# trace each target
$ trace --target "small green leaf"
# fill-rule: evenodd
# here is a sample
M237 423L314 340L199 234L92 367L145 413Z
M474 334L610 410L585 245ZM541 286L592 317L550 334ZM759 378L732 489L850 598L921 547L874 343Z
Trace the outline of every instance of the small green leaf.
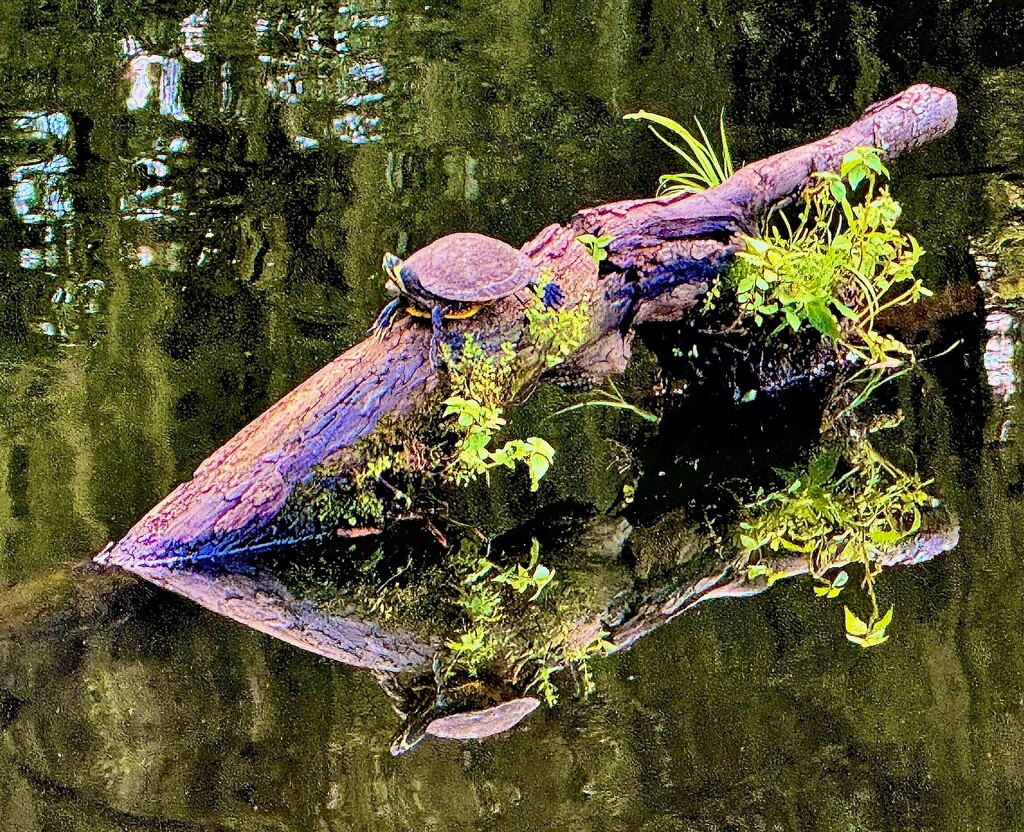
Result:
M860 316L850 308L835 298L831 298L831 305L845 317L850 320L856 321Z
M746 247L750 249L758 254L762 255L768 251L770 247L769 243L763 239L751 237L744 235L740 235Z
M831 447L825 449L817 455L811 463L808 469L808 473L811 481L817 484L823 484L833 477L839 461L841 457L841 450L837 447Z
M872 632L884 632L891 622L893 618L894 607L891 606L887 612L872 628Z
M861 620L846 607L846 627L848 640L862 647L867 648L879 645L888 640L886 630L892 620L894 607L890 607L886 614L879 620L870 626Z
M869 630L869 626L847 607L844 607L845 613L845 627L847 636L860 637L866 636Z
M474 583L481 578L487 575L495 566L492 562L482 557L478 562L478 569L468 576L464 581L465 584L469 585Z
M536 601L545 587L552 581L554 574L554 570L550 570L542 565L538 564L535 569L532 577L532 581L537 590L529 600L531 602Z
M819 301L815 301L806 305L807 318L813 327L824 336L832 340L839 339L840 333L835 318L823 304Z

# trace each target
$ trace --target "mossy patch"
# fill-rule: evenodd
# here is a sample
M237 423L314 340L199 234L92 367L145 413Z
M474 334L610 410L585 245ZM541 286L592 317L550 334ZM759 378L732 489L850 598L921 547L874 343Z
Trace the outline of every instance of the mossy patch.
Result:
M419 410L398 420L382 419L372 433L334 459L317 465L312 478L293 492L281 514L278 526L283 536L306 539L335 533L343 535L378 529L390 520L415 514L426 515L436 508L435 495L448 484L465 485L496 468L514 469L521 463L529 473L531 490L537 490L557 452L543 437L514 438L495 448L493 439L506 426L505 409L540 372L560 364L587 340L590 324L586 300L571 308L550 308L544 301L552 276L549 270L541 276L524 313L527 325L517 345L505 340L492 350L469 332L457 347L442 343L440 350L444 366L441 386Z

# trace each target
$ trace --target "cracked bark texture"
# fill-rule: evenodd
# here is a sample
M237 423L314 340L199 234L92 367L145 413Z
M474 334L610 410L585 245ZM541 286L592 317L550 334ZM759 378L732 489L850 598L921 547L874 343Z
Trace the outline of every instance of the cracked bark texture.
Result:
M565 295L567 309L586 301L591 320L587 341L551 374L594 379L622 371L629 357L635 323L683 318L736 251L739 233L754 230L771 209L795 199L816 171L837 171L844 155L859 144L880 147L887 159L941 137L953 127L957 112L955 95L941 89L919 84L868 108L860 119L822 139L745 166L718 187L704 193L618 202L580 211L567 226L549 225L522 249L539 269L550 268ZM372 432L382 417L398 420L420 407L438 386L438 376L429 359L430 327L408 317L397 322L383 339L368 338L331 362L250 423L199 466L194 475L151 510L121 539L96 557L99 563L126 566L141 562L170 565L191 560L222 558L245 549L271 522L296 486L309 480L317 464L337 462L352 445ZM526 328L523 310L530 298L528 289L485 307L478 316L450 325L454 339L472 331L480 342L493 349L503 340L520 343ZM613 237L600 270L575 237L586 233Z

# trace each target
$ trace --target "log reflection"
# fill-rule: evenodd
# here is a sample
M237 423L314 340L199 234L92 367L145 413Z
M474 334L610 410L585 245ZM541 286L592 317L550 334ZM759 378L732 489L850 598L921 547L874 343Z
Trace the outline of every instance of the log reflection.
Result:
M392 754L401 754L416 745L427 734L456 740L477 739L509 731L541 704L515 666L489 667L474 678L465 672L442 673L445 642L453 636L441 628L425 634L377 623L366 616L334 613L314 600L298 597L279 577L254 562L237 561L213 568L173 568L140 564L126 567L132 573L187 598L216 613L317 655L371 672L406 723L392 743ZM607 654L630 648L637 640L706 601L757 595L770 587L764 576L751 577L746 559L697 558L686 560L672 572L657 579L654 586L624 570L602 571L604 605L572 621L572 638L584 644L602 635ZM957 546L960 526L942 512L929 518L925 528L904 541L880 561L886 566L919 564ZM629 541L634 529L622 518L598 518L580 532L574 544L593 570L618 559ZM805 557L779 557L772 565L774 579L800 577L810 571Z

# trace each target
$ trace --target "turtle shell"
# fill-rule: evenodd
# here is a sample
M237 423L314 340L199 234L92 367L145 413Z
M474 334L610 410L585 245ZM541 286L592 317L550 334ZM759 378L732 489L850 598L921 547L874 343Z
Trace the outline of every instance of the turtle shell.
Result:
M477 233L455 233L439 239L411 255L403 264L403 270L408 269L416 278L425 292L444 300L472 303L495 300L510 295L529 284L534 275L534 266L523 253L502 241Z
M427 733L441 738L458 739L479 739L510 730L539 706L540 701L532 697L523 697L504 702L492 707L441 717L430 722L425 729Z

